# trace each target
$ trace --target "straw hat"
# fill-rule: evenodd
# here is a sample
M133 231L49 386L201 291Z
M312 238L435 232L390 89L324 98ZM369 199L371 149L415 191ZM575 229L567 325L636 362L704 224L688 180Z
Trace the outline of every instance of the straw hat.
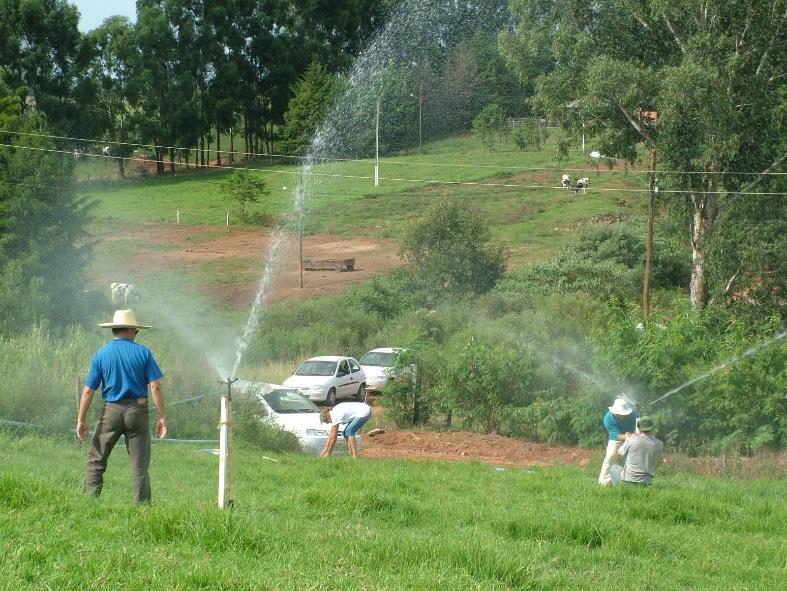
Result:
M609 411L616 415L628 415L632 413L633 409L629 402L622 398L616 398L612 406L608 407Z
M138 324L132 309L125 309L123 310L116 310L113 317L113 321L109 323L100 323L98 326L108 328L142 328L144 329L151 328L151 326Z

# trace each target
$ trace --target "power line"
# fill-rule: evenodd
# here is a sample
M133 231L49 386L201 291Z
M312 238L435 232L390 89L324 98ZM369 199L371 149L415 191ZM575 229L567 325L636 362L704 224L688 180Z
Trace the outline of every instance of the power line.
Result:
M589 168L535 167L477 164L469 164L414 161L400 161L386 159L385 165L420 166L426 166L454 168L488 169L506 171L551 172L577 172L602 174L619 173L627 174L631 173L648 174L655 171L631 168L617 169ZM189 148L94 139L27 132L9 131L0 131L0 133L5 133L22 136L35 137L90 143L117 145L184 152L201 152L200 148ZM261 153L243 152L235 150L206 150L210 153L265 158L276 158L305 161L314 160L328 162L345 162L374 163L374 158L352 158L330 157L302 156L271 153ZM787 176L787 172L720 171L716 174L727 175ZM656 170L655 174L670 175L674 174L689 175L706 175L708 171L682 171ZM83 156L100 156L96 154L79 153ZM134 160L133 158L115 157L127 160Z
M429 179L416 179L400 177L382 177L379 180L430 185L470 186L490 188L504 188L566 190L561 186L537 185L529 185L517 183L500 183L480 181L460 181ZM248 167L244 170L290 175L361 180L373 180L375 176L367 175L353 175L296 170L292 171ZM764 196L787 196L785 192L747 192L743 193L735 191L715 191L704 193L718 196L729 195ZM72 155L69 151L1 143L0 146L12 148L67 155ZM596 187L592 191L603 192L647 193L648 189ZM84 154L90 157L112 160L119 160L148 163L149 160L138 158L128 158L99 154ZM674 189L661 189L658 194L696 194L697 191ZM205 164L200 167L221 170L236 170L236 167ZM166 164L182 166L186 164L171 161Z

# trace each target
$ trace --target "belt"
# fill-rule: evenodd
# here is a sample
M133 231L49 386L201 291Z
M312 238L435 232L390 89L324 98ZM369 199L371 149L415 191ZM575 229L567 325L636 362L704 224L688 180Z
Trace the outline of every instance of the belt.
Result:
M124 398L117 401L107 401L106 404L128 405L126 406L132 405L136 406L137 405L147 405L147 397L142 397L138 398Z

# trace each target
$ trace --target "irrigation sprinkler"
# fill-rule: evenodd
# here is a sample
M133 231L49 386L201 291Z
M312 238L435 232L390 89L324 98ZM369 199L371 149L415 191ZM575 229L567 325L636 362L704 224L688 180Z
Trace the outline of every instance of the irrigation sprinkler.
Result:
M220 509L232 508L234 503L233 494L232 451L232 386L239 378L228 378L220 383L226 386L226 393L221 396L221 411L219 429L219 474L218 505Z

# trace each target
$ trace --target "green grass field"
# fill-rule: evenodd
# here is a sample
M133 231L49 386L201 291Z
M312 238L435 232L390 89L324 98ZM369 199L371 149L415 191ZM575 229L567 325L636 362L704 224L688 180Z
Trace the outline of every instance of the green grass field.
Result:
M222 513L216 506L218 459L197 446L169 443L155 445L152 471L154 504L143 508L131 505L128 462L120 446L112 457L102 497L96 501L79 493L86 450L75 443L0 436L0 590L196 589L271 590L334 589L499 589L770 590L780 588L785 576L785 541L787 534L786 486L784 479L737 481L703 477L667 468L652 489L598 488L594 468L498 469L483 464L325 459L278 454L271 460L252 450L239 450L236 459L236 506Z
M620 171L595 170L586 156L577 153L561 165L550 158L547 149L540 152L520 152L510 148L496 152L485 152L474 137L460 137L428 145L426 153L397 155L381 159L380 187L373 187L374 160L341 161L315 165L307 179L306 233L362 234L395 237L403 222L417 215L436 195L450 195L462 198L490 215L493 230L514 246L525 245L536 235L555 226L555 215L544 215L558 210L560 221L569 226L598 214L626 212L640 216L644 210L644 195L638 193L597 191L583 197L551 188L559 185L563 170L586 170L571 173L573 178L586 174L599 189L641 189L642 181ZM96 201L96 227L105 227L109 223L174 223L179 210L182 225L220 225L225 223L228 208L233 223L237 218L232 206L224 200L221 185L227 170L201 172L184 172L177 175L120 181L93 181L80 184L80 194ZM291 210L293 192L303 172L298 166L257 160L250 164L266 180L270 194L251 210L280 217Z
M641 178L621 170L594 169L588 157L575 152L569 160L559 164L550 157L550 145L539 152L519 152L510 145L497 152L487 153L475 137L463 136L426 145L424 153L400 154L381 159L381 186L373 187L374 160L341 161L315 165L307 179L304 224L305 234L330 234L343 237L363 236L396 240L405 224L422 213L437 196L448 196L465 201L469 208L477 209L488 220L495 240L510 247L512 267L550 256L583 228L617 219L635 223L644 218L645 202ZM78 193L95 203L91 233L96 241L92 272L97 287L116 280L117 272L141 245L135 238L104 240L117 228L124 231L152 223L162 232L175 225L179 212L181 228L189 228L195 244L215 236L225 223L228 210L234 228L239 216L233 205L224 199L221 185L229 171L215 170L123 180L95 180L78 184ZM292 212L294 191L301 176L301 168L278 161L259 160L248 165L266 180L270 193L250 208L252 214L269 215L275 225ZM208 264L183 270L182 280L194 284L227 283L227 276ZM585 173L591 178L591 192L585 196L557 189L563 171L569 171L574 180ZM251 258L237 263L240 274L258 273ZM270 227L246 226L266 234ZM166 246L145 244L158 250Z

